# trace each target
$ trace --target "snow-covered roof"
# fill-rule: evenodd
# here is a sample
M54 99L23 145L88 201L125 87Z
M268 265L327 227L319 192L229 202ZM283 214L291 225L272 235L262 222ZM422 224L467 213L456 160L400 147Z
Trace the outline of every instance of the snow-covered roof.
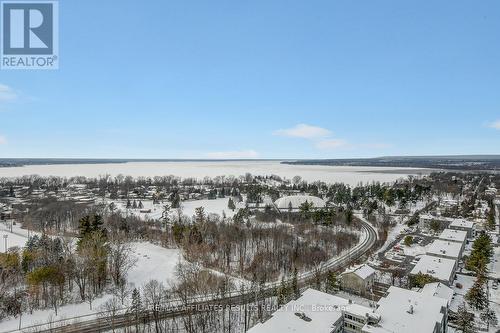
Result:
M303 332L328 333L332 332L332 327L342 316L342 310L349 303L346 299L335 296L311 289L308 289L296 300L290 302L282 307L272 315L270 319L263 323L260 323L251 328L247 333ZM304 319L295 314L305 314ZM306 316L309 320L304 320Z
M365 306L352 303L352 304L347 305L344 310L345 310L345 312L356 316L365 318L368 314L370 314L374 312L374 310L370 308Z
M464 243L467 237L467 232L462 230L446 229L445 228L438 238L442 240Z
M355 266L351 268L346 269L346 270L342 275L349 273L353 273L355 274L363 280L375 273L375 270L373 268L366 264L360 264L362 265Z
M452 259L440 258L433 256L425 255L421 257L421 258L409 274L417 275L419 272L423 274L427 274L441 281L450 281L452 276L454 273L455 265L456 261Z
M442 322L443 318L442 308L447 306L447 301L441 298L432 296L427 294L391 286L388 290L388 296L379 300L376 312L381 315L381 319L378 324L373 326L368 324L363 327L363 332L378 333L398 332L413 333L430 333L434 332L436 324Z
M455 219L450 223L449 227L451 228L455 227L456 228L460 228L473 229L475 223L471 221L460 219Z
M440 282L434 282L436 283L431 283L427 284L422 288L421 292L428 295L433 296L439 297L446 300L450 305L454 294L454 290Z
M460 243L438 239L435 239L430 245L426 253L430 255L450 257L451 258L459 258L461 254L462 246Z
M322 208L326 206L326 204L324 200L318 197L306 195L296 195L290 196L281 197L274 202L278 209L285 209L283 210L289 209L290 202L293 209L298 209L304 202L312 203L314 208Z

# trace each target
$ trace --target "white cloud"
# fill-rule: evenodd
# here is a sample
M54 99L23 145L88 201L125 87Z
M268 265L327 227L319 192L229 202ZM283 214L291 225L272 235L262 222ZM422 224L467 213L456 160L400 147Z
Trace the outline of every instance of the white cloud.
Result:
M348 142L344 140L340 139L330 139L326 140L323 140L316 143L316 147L320 149L331 149L344 148L348 146L349 146Z
M5 144L7 143L7 139L3 136L0 136L0 145Z
M231 151L211 152L206 154L207 159L208 158L215 159L248 159L257 158L259 155L259 153L253 150L244 150L242 151Z
M492 122L488 124L488 127L493 128L499 130L500 130L500 120L499 120Z
M368 143L370 144L365 144L359 145L364 148L377 149L384 149L393 147L393 145L385 143Z
M10 101L14 100L18 98L18 95L13 89L6 85L2 84L0 84L0 102Z
M283 129L277 130L273 132L274 135L292 137L303 138L308 139L323 138L332 135L332 132L324 128L309 125L305 124L300 124L288 129Z

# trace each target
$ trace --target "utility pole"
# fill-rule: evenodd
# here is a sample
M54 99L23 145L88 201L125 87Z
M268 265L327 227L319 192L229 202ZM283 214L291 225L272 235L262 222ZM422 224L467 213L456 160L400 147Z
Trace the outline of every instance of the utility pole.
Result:
M4 235L3 235L5 247L5 253L7 253L7 243L8 235L6 234Z

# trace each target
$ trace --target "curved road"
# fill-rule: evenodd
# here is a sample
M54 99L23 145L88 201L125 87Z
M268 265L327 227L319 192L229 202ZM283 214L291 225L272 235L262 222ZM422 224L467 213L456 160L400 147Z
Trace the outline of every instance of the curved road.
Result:
M156 313L157 318L163 319L181 316L199 311L206 311L214 306L229 305L238 305L247 304L262 299L270 297L276 294L276 288L281 282L274 282L276 283L267 284L264 289L260 291L257 297L255 292L249 292L245 293L237 292L233 292L222 298L218 297L191 298L187 303L183 303L178 300L171 300L163 306L161 310ZM113 319L95 318L95 314L89 319L85 320L81 317L70 318L63 321L53 322L50 329L47 324L25 327L20 331L33 331L47 333L90 333L110 331L116 329L135 325L135 317L131 314L121 311ZM361 242L347 252L324 263L321 268L323 272L330 271L335 271L347 266L352 262L362 257L370 251L375 245L377 238L377 232L375 228L359 214L354 215L362 222L362 228L363 232ZM305 287L311 284L314 277L314 271L310 271L299 275L298 279L299 285ZM149 322L154 320L154 313L150 310L145 310L139 316L139 323ZM5 333L20 332L18 331L11 331Z

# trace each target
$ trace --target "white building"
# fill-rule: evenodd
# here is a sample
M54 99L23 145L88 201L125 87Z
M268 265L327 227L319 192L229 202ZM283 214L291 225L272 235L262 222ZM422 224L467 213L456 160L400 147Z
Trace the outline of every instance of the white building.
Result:
M436 257L436 256L425 255L421 257L421 258L409 274L413 275L417 275L419 273L430 275L446 285L450 286L453 282L455 274L456 268L456 260Z
M342 289L356 294L365 296L371 294L371 290L373 286L375 274L375 270L367 264L361 264L348 269L340 275L340 283Z
M454 295L454 290L440 282L436 282L434 283L430 283L425 285L420 291L421 293L437 297L444 299L448 302L449 307L451 303Z
M462 230L447 229L443 230L443 231L438 238L442 240L447 241L455 242L461 244L462 248L462 254L464 250L467 242L467 232Z
M454 219L449 225L449 229L459 230L466 231L467 233L467 238L471 238L474 236L475 232L475 224L474 222L461 219Z
M388 295L384 298L380 299L375 313L380 315L380 321L376 324L366 324L361 331L364 333L427 333L444 333L447 331L448 311L448 303L445 299L431 295L427 293L417 292L392 286L388 290Z
M363 328L366 324L375 325L380 321L380 315L374 312L374 309L369 308L361 305L355 304L350 304L345 307L343 314L344 326L344 333L354 333L361 332Z
M275 312L270 319L263 323L257 324L248 331L250 333L270 333L303 332L326 333L338 333L343 332L343 308L349 304L349 300L311 289L307 289L301 297L285 305Z
M463 248L462 244L455 242L438 239L435 239L430 245L427 250L426 254L442 258L446 258L455 260L459 260L461 257Z

